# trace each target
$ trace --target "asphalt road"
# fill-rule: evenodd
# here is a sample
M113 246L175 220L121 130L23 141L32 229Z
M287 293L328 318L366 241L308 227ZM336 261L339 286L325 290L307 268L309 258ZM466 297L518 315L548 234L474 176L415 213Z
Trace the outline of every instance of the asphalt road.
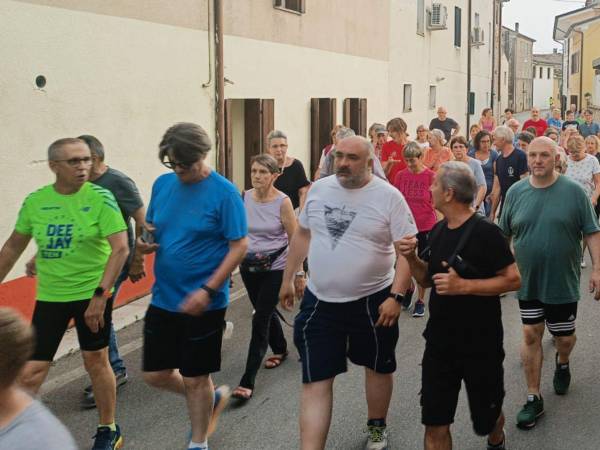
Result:
M600 428L597 416L600 406L600 356L597 350L600 333L600 304L590 299L584 287L584 299L580 304L577 326L579 339L571 361L573 380L568 396L558 397L552 391L554 350L549 336L544 339L545 361L543 385L546 413L534 430L522 431L514 426L516 415L524 401L526 388L520 366L519 349L521 333L517 302L511 294L503 299L503 314L505 329L506 412L508 445L511 450L524 449L556 450L563 449L595 450L600 448ZM300 368L291 339L291 329L286 327L293 356L276 370L260 370L253 399L243 406L232 402L221 417L219 428L209 442L211 449L298 449L299 436L298 427ZM118 422L123 429L126 449L170 450L185 449L189 427L183 398L152 389L144 384L140 375L141 353L141 322L119 331L118 335L128 369L130 380L118 393ZM421 335L426 318L416 319L404 313L400 320L400 338L397 350L398 368L391 408L388 418L392 449L422 449L423 428L420 422L419 392L420 388L420 361L425 344ZM78 404L88 377L82 375L80 357L77 353L59 361L49 374L50 389L42 398L72 432L81 448L90 448L97 421L96 410L82 410ZM339 377L335 385L334 415L327 445L328 449L358 450L364 447L366 417L362 369L351 366L349 372ZM250 333L251 308L245 296L231 304L227 318L235 323L234 336L224 343L222 371L214 376L215 383L236 386L243 372ZM456 420L452 428L455 450L485 449L485 438L474 436L465 397L462 392ZM581 286L586 286L589 269L584 269Z

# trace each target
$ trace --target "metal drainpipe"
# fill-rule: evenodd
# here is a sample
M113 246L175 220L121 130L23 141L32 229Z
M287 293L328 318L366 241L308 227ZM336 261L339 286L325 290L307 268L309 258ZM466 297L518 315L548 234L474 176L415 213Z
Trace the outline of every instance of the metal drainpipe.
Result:
M496 32L497 0L494 0L493 13L493 17L492 48L492 59L491 57L492 65L491 88L490 102L490 106L494 115L496 112L494 107L495 99L497 93L495 93L495 83L494 72L495 66L496 44ZM500 72L500 70L497 71Z
M561 112L561 118L564 119L565 117L566 104L563 106L564 88L565 71L564 69L565 65L564 63L564 59L566 55L565 47L565 43L552 39L557 43L562 46L562 53L561 70L562 76L561 76L559 92L560 92L560 97L559 101Z
M467 62L467 116L466 125L467 123L465 134L467 137L469 134L470 123L469 104L471 88L471 54L472 50L471 43L472 39L471 33L472 0L469 0L468 5L468 28L467 43L468 47Z
M583 110L582 109L583 101L583 67L584 45L584 34L581 30L576 30L581 36L581 42L580 46L581 50L579 60L580 58L579 67L580 74L579 91L579 99L578 97L579 105L579 111Z
M501 107L502 95L502 50L503 46L502 33L503 0L500 0L499 7L499 16L498 25L499 29L498 40L498 44L497 48L498 52L497 59L498 57L498 70L497 97L498 107L499 109L498 114L498 118L503 112Z
M215 108L216 118L216 135L217 157L217 166L219 174L226 175L225 146L225 113L224 109L225 105L224 96L224 60L223 37L223 4L222 0L214 0L214 8L215 20L214 35L216 52L215 53L215 90L216 104Z

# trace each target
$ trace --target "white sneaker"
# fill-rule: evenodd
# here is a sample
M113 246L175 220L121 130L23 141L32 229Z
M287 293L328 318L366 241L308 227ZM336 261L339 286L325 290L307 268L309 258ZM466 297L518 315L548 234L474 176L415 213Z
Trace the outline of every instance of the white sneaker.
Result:
M366 431L368 434L367 442L364 450L388 450L388 432L386 428L387 427L368 426Z
M581 268L586 268L587 266L586 262L583 260L581 262Z

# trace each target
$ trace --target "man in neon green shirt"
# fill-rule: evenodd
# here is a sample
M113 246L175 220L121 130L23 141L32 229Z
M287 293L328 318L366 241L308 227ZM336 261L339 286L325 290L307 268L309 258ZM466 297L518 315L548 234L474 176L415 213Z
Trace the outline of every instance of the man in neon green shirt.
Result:
M87 182L92 161L89 147L81 139L65 138L52 143L48 150L49 167L56 175L56 183L44 187L28 196L21 207L15 229L0 251L0 283L6 277L33 237L37 245L37 299L32 321L37 339L34 354L25 366L22 377L22 386L36 394L46 377L52 360L70 320L74 319L85 367L90 376L96 398L100 421L93 450L111 450L122 446L120 431L115 422L116 389L114 376L109 363L107 349L112 311L112 288L128 255L126 226L113 195L107 190Z

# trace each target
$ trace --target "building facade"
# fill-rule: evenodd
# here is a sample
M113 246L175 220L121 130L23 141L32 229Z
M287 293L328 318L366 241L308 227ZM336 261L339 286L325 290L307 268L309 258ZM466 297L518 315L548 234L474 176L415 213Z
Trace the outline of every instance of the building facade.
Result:
M535 40L524 35L519 32L519 24L517 23L514 30L507 27L502 27L502 39L505 53L509 63L508 78L508 107L512 109L516 112L521 112L531 109L533 105L533 45Z
M542 109L548 109L561 106L560 99L560 85L562 78L562 61L563 55L556 50L552 53L548 54L533 54L533 89L534 95L533 100L533 104Z
M493 37L499 24L493 12L501 0L446 0L325 0L218 0L223 4L225 132L219 139L226 148L226 172L241 190L248 185L249 157L264 150L266 133L274 127L288 134L289 153L301 160L311 173L333 124L344 123L363 135L371 122L383 122L398 115L406 119L412 137L417 126L436 116L436 108L443 104L462 127L478 120L481 110L492 103L492 67ZM0 83L0 113L5 148L13 150L0 155L3 169L4 214L0 220L0 237L8 237L24 196L52 179L45 161L47 144L61 137L93 133L105 144L108 164L127 173L137 182L144 198L148 200L153 179L166 170L157 159L157 145L166 128L179 120L201 123L216 141L217 106L215 70L215 0L129 0L0 0L0 23L4 32L0 50L4 73ZM9 277L19 277L24 271L20 261ZM217 166L216 152L211 152L208 163Z

